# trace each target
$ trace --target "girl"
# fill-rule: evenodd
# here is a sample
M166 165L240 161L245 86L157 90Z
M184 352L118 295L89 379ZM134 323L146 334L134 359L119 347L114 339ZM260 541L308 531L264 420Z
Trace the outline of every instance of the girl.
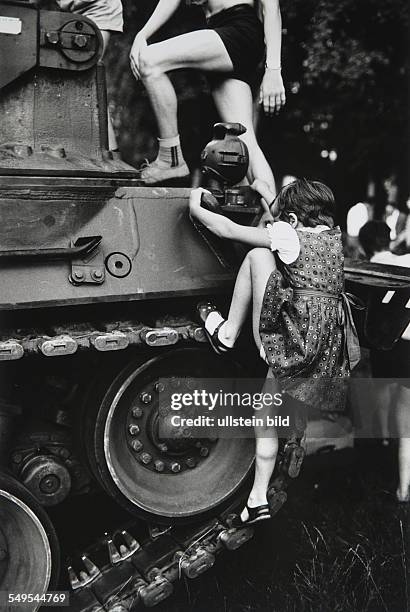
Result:
M283 188L274 202L268 186L261 181L255 181L252 186L271 206L272 217L266 226L250 227L241 226L224 217L201 207L202 188L192 191L190 199L190 214L219 237L239 241L253 247L246 256L239 271L227 320L209 304L200 304L198 308L211 344L218 354L226 353L233 347L245 320L251 303L253 307L253 331L256 344L261 356L270 366L271 374L291 398L315 405L320 401L321 409L327 402L332 411L338 410L344 395L334 379L343 383L358 360L359 350L348 301L343 293L344 283L342 242L340 229L335 226L335 201L331 190L321 182L297 180ZM256 430L256 455L254 483L241 517L241 522L247 525L271 517L266 492L275 464L278 445L276 430L264 427Z

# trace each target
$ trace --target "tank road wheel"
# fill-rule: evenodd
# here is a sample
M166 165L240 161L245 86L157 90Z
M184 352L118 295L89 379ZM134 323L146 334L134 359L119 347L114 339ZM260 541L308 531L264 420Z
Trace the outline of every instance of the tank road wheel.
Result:
M44 593L54 588L58 578L59 568L59 552L56 534L46 514L32 495L13 478L6 474L0 473L0 593ZM18 608L10 606L3 600L0 604L0 609L6 612L12 612ZM41 606L37 602L31 605L27 604L23 608L28 611L35 611Z
M175 522L204 515L209 510L221 507L233 498L247 477L253 465L254 444L252 439L160 439L158 431L160 386L159 379L175 377L188 379L181 382L180 391L187 391L190 377L226 377L235 375L234 366L218 359L207 350L190 348L166 352L146 362L127 366L103 393L91 393L94 406L88 413L85 443L91 468L103 488L131 512L155 522Z

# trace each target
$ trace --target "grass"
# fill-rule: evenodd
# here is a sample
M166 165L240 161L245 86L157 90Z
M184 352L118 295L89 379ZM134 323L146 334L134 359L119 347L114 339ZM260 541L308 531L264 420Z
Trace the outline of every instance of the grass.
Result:
M320 471L306 467L302 476L292 487L287 504L274 520L259 527L252 541L234 553L227 553L219 557L215 567L197 580L181 582L174 596L155 609L160 612L268 612L410 612L408 547L409 543L408 508L399 506L391 493L395 488L394 476L395 470L394 451L367 445L357 451L350 465L332 467L326 459Z

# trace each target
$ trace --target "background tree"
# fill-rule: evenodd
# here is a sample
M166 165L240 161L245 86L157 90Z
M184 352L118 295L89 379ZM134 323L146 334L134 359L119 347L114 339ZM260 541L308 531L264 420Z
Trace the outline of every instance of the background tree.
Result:
M287 90L288 103L280 116L270 119L262 117L260 121L261 142L277 176L288 174L320 178L328 182L335 189L341 209L365 197L368 180L375 180L378 205L382 206L385 195L382 186L383 179L393 173L397 175L399 186L399 203L402 207L408 193L408 40L409 6L406 0L282 0L283 28L283 72ZM142 86L135 83L129 69L128 54L134 36L148 18L156 4L155 0L123 0L126 24L125 36L114 37L107 59L110 82L110 97L124 158L136 166L145 158L154 157L156 128L154 118ZM197 165L200 150L211 134L210 127L216 117L204 76L190 71L177 71L173 77L180 102L179 110L182 141L191 167ZM176 15L157 35L158 39L203 26L202 12L195 8L186 8L183 2Z

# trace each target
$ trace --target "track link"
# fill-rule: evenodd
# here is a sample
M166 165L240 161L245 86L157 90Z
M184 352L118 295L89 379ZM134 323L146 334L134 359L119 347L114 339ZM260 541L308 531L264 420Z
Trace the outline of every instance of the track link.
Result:
M70 608L73 612L131 612L143 606L153 607L171 595L173 591L173 583L183 576L189 579L194 579L212 567L218 554L224 550L235 550L251 539L254 533L251 527L235 528L231 526L235 515L227 511L222 515L201 525L150 529L150 537L140 544L132 534L132 526L106 537L105 541L85 553L67 568L71 587Z

